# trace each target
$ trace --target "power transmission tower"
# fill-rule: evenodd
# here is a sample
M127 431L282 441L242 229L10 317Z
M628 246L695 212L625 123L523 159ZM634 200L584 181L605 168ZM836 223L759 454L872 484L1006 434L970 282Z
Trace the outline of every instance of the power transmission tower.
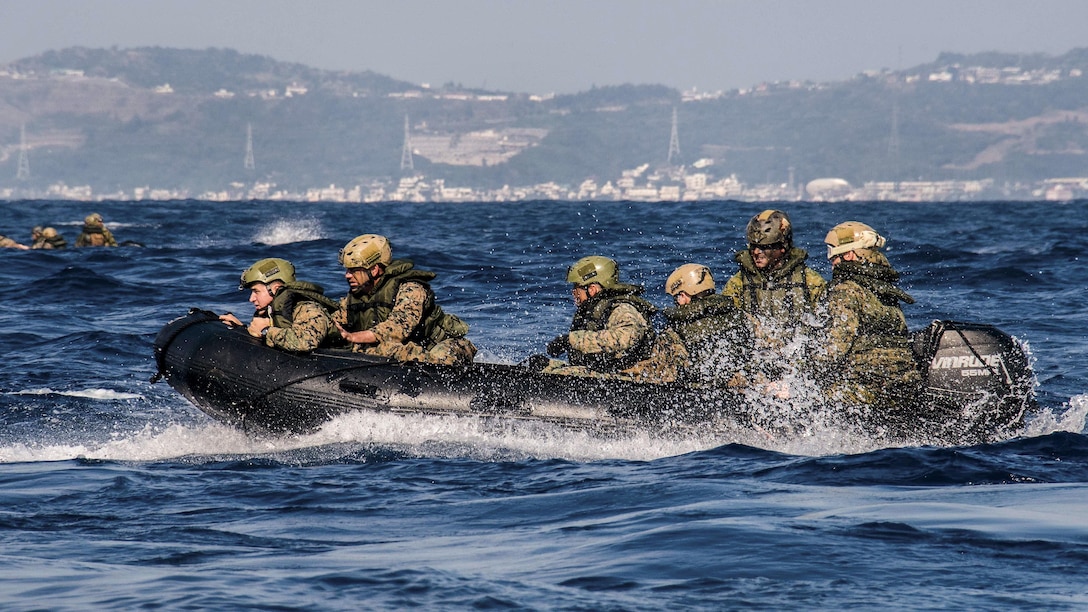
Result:
M892 168L894 180L898 180L899 176L900 143L899 136L899 115L898 88L896 84L892 91L892 103L891 126L890 134L888 144L888 158Z
M30 177L30 171L28 155L28 148L26 140L25 123L21 126L20 149L16 178L19 180L28 180Z
M252 128L250 123L247 123L246 148L244 162L244 168L247 170L255 170L255 162L253 150L252 135Z
M891 122L890 133L888 143L888 158L892 172L892 180L899 181L900 161L899 114L899 95L901 72L901 47L899 53L899 65L894 75L894 81L891 86L892 104Z
M404 129L404 139L400 168L402 171L409 170L414 170L414 165L410 137L409 119L407 114L405 114Z
M678 133L677 109L674 106L672 116L672 125L668 152L667 161L668 165L672 165L674 157L678 159L680 155L680 147Z

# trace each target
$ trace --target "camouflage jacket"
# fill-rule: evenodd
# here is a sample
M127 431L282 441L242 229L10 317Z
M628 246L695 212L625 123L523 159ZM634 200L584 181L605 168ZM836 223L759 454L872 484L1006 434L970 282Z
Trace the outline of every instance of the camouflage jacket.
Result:
M916 384L920 378L910 345L905 317L899 303L914 303L913 298L897 286L899 275L889 264L844 261L834 267L828 298L824 351L815 356L823 381L831 385L846 384L860 389L860 402L888 396L887 390L899 386Z
M67 247L67 242L62 236L58 235L50 238L41 237L34 241L30 249L63 249Z
M334 325L331 313L337 302L323 296L320 286L302 282L292 282L279 291L264 314L270 315L272 326L265 337L266 345L294 352L308 352L320 347L335 346L341 343L339 331Z
M746 250L736 253L735 258L741 269L725 283L722 294L731 298L737 306L746 312L783 321L797 322L804 312L813 312L827 290L827 283L820 274L806 265L808 252L793 246L780 267L768 272L758 269L755 265L750 251Z
M351 332L368 330L374 333L380 343L413 343L428 349L448 339L465 337L469 327L458 318L445 312L435 302L435 296L427 282L436 276L432 273L414 269L413 263L405 260L394 260L387 268L373 292L369 294L350 293L340 301L340 307L335 319Z
M116 247L118 245L109 229L103 226L89 226L85 225L82 231L75 241L75 247L102 246Z
M568 353L571 364L586 366L596 371L613 372L626 368L647 357L653 341L653 336L650 319L655 309L650 303L637 296L642 291L641 287L632 285L618 290L607 290L585 301L578 307L568 335L570 346Z
M692 301L688 304L663 310L668 329L673 330L682 341L690 358L685 373L685 379L694 382L709 383L722 382L745 370L751 357L753 345L752 333L745 316L727 296L712 295Z

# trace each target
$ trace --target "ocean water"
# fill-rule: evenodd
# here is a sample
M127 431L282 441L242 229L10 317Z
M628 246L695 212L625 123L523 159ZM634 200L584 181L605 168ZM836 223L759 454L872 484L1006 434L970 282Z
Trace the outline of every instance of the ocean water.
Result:
M782 204L794 221L798 243L826 277L822 238L831 225L852 219L869 223L889 239L888 255L918 303L905 309L915 330L938 318L995 324L1029 346L1042 406L1019 436L998 443L966 447L892 447L832 428L814 427L788 439L741 431L732 439L663 440L637 435L604 440L550 426L511 431L464 419L350 413L303 437L251 438L207 418L164 383L153 384L152 340L160 327L192 306L249 316L248 293L236 290L239 273L259 257L284 257L296 263L300 277L344 293L336 251L358 233L386 233L396 253L440 274L434 286L444 307L470 322L481 360L517 363L568 326L572 311L565 268L581 255L606 254L620 261L623 278L646 284L651 302L668 304L660 285L671 270L688 261L708 264L722 283L732 271L746 221L765 205L745 203L316 204L291 202L0 202L0 233L28 241L31 226L50 223L72 242L86 213L100 211L117 237L144 247L50 251L0 250L0 348L0 609L185 609L368 610L404 608L558 610L767 609L1088 609L1088 440L1084 428L1088 405L1088 203Z

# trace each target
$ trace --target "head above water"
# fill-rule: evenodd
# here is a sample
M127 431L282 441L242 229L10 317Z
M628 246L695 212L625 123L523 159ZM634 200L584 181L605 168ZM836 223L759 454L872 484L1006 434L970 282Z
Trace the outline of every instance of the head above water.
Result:
M92 213L85 217L84 221L84 225L91 227L102 227L104 223L103 218L99 213Z

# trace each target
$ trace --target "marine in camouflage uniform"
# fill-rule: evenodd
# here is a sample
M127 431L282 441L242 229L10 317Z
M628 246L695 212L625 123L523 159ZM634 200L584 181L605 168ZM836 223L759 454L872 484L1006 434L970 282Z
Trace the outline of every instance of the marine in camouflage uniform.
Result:
M254 318L248 327L249 334L262 338L267 346L293 352L308 352L320 347L329 347L343 344L332 317L338 306L336 301L325 296L320 286L295 279L293 265L288 261L277 258L269 258L257 262L242 274L239 289L251 289L251 301L256 308ZM224 315L220 318L234 324L239 323L233 315Z
M35 227L32 231L32 242L31 249L63 249L67 247L67 243L63 236L59 235L55 229L51 227Z
M0 235L0 248L13 248L23 250L30 249L25 245L21 244L12 239L2 235Z
M639 295L644 291L641 286L618 282L618 265L612 259L591 255L580 260L568 269L567 281L573 283L572 292L577 308L568 333L559 335L548 344L547 352L552 358L567 353L568 362L552 359L543 370L548 373L589 376L626 377L619 372L648 357L654 337L650 319L656 309Z
M105 227L103 219L99 213L93 213L85 217L82 230L75 242L75 247L101 246L114 247L119 246L109 229Z
M437 303L429 282L435 278L435 273L416 269L412 261L392 259L391 248L387 239L379 235L367 234L355 238L341 250L339 260L345 267L350 290L348 295L341 299L335 318L343 337L351 342L353 351L399 360L454 365L471 363L477 351L475 345L467 339L468 325L456 316L446 313Z
M750 325L754 331L756 354L760 369L770 378L777 378L789 362L783 360L787 347L800 353L791 356L802 361L806 358L807 346L793 346L798 339L804 340L811 330L812 316L816 312L827 289L827 283L820 274L806 265L807 251L794 246L792 225L786 212L768 209L753 217L745 228L749 247L734 256L741 269L725 283L722 294L730 298L748 316Z
M320 286L310 283L298 281L287 284L277 292L267 314L271 315L272 324L265 336L266 345L293 352L308 352L320 347L330 347L342 345L339 333L333 321L332 314L337 306L335 300L325 297Z
M828 256L834 266L828 297L825 352L816 356L821 382L833 400L853 406L870 407L902 425L908 425L910 404L922 390L922 379L910 345L908 330L900 302L913 303L913 298L897 286L899 276L882 253L876 250L885 244L885 239L868 226L858 222L847 222L834 227L827 236Z
M676 269L666 281L664 290L676 300L676 306L661 311L667 321L665 330L657 336L649 357L623 372L643 381L661 383L680 382L718 387L740 387L747 383L745 372L751 356L752 342L751 331L743 314L728 297L716 294L713 276L707 267L697 264L686 264Z
M734 256L741 269L725 283L722 294L732 299L735 304L745 312L780 321L794 323L800 320L802 314L814 312L827 289L827 283L823 277L805 263L808 257L807 251L792 246L786 253L780 266L770 270L756 267L750 250L741 251Z

